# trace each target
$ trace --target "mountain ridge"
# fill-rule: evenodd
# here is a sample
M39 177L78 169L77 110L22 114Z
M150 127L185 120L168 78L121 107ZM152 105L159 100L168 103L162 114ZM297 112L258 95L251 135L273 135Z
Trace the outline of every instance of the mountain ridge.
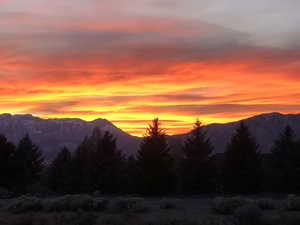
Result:
M87 121L77 118L51 118L45 119L29 114L13 114L5 113L0 115L0 133L6 135L9 140L16 143L27 133L30 135L35 143L40 146L44 153L46 158L51 160L61 148L65 146L69 148L73 151L86 135L89 135L95 127L99 127L103 131L109 131L116 136L118 148L126 155L131 155L136 153L142 138L129 134L117 127L111 122L105 119L99 118L91 121ZM297 138L300 138L300 114L284 114L276 112L261 114L238 121L227 123L215 123L203 126L204 130L207 134L215 148L215 153L219 153L224 152L226 146L231 137L238 125L242 120L248 126L251 132L256 139L260 146L261 151L265 153L269 152L274 141L286 125L290 125L294 130ZM190 132L184 134L168 135L167 138L174 151L180 153L180 147Z
M24 135L28 133L36 144L41 147L46 158L52 159L61 148L65 146L73 151L84 138L85 136L90 135L92 131L95 127L99 127L103 131L109 131L114 134L117 140L118 147L123 150L124 155L131 154L131 148L135 149L136 144L139 140L139 138L126 133L109 121L105 119L96 119L91 121L87 121L77 118L49 118L45 119L29 114L12 114L6 113L4 114L0 114L0 134L4 134L11 142L17 143Z
M271 149L274 142L282 131L288 125L292 127L295 133L296 138L300 138L300 114L284 114L276 112L267 113L256 115L252 117L233 122L225 123L215 123L204 126L203 128L207 134L211 141L214 146L215 153L220 153L224 152L227 145L239 124L243 121L249 128L251 133L259 144L259 148L262 153L268 153ZM178 136L182 141L189 134L184 134Z

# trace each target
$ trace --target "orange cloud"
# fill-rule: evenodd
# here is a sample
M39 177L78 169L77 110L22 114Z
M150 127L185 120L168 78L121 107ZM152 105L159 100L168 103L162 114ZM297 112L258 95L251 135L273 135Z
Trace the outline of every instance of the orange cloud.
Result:
M31 32L5 31L0 46L0 112L23 113L31 113L44 117L78 117L88 120L103 117L112 121L122 129L136 135L142 135L148 121L157 116L162 119L165 126L170 134L189 131L194 120L198 117L205 123L220 122L227 122L265 112L276 111L287 113L297 113L300 109L299 91L300 54L299 47L279 48L258 46L248 40L248 35L218 26L202 22L157 18L142 18L136 21L128 18L123 21L78 21L59 24L56 20L46 19L42 24L34 23L30 18L23 23L30 28L40 28ZM20 22L20 15L16 16L10 15L9 24ZM39 29L44 26L50 27L49 33Z

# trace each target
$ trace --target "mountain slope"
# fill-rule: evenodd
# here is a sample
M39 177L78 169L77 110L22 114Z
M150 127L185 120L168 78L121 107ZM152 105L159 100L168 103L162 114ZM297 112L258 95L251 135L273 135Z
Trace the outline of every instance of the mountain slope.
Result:
M47 159L52 159L63 146L66 146L72 150L74 150L79 143L83 140L85 136L90 134L94 127L99 127L103 131L109 131L114 134L117 139L118 147L126 154L130 154L135 151L140 139L130 135L116 127L110 122L104 119L99 119L89 122L84 121L80 119L43 119L29 115L22 115L0 114L0 133L5 134L10 141L16 143L27 133L29 134L35 143L41 147Z
M273 144L282 130L289 124L293 129L297 138L300 138L300 114L290 114L270 113L268 114L263 114L259 115L246 119L242 120L249 128L252 134L255 138L259 144L260 151L264 153L270 152ZM228 142L235 131L240 122L239 120L238 122L234 122L225 124L214 124L208 125L203 128L207 134L211 141L215 149L215 153L221 153L225 151ZM184 140L188 134L169 136L171 145L174 142L178 144L172 146L176 146Z
M46 158L50 160L54 157L60 148L67 146L73 151L86 135L90 134L94 127L98 127L103 131L107 130L114 134L117 139L118 148L126 155L134 154L137 151L141 138L130 135L115 126L110 122L104 119L99 119L89 122L84 121L80 119L43 119L29 115L22 115L0 114L0 134L5 134L9 140L16 143L27 133L31 136L34 142L40 146L44 153ZM290 125L294 130L297 137L300 138L300 114L290 114L270 113L256 116L243 120L257 140L260 145L261 152L269 152L274 141L286 125ZM215 148L216 153L224 152L227 144L239 123L239 121L225 124L213 124L205 126L204 129ZM188 134L168 136L169 142L174 151L180 154L180 146Z

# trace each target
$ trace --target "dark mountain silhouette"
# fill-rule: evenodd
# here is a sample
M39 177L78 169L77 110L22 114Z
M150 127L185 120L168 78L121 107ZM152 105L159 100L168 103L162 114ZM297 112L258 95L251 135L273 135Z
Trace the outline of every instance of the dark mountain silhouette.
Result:
M211 124L204 127L203 128L210 140L214 147L214 153L223 153L232 135L241 122L242 121L249 127L251 133L255 138L259 144L259 150L263 153L268 153L273 145L274 141L287 125L290 125L294 131L297 138L300 138L300 114L283 114L274 112L276 113L273 113L262 114L242 120L240 121L223 124ZM184 140L188 134L183 134L179 135L170 136L170 142L174 147L179 152L178 148L175 147Z
M137 150L141 140L141 138L130 135L115 126L110 122L104 119L99 119L89 122L79 119L43 119L26 114L22 115L0 114L0 134L6 135L9 141L17 143L27 132L34 142L41 147L47 159L52 159L60 149L64 146L68 147L72 152L81 141L85 136L90 134L95 126L104 131L109 131L114 134L117 139L118 148L126 155L134 154ZM256 116L243 120L246 125L249 126L251 132L260 145L260 150L264 153L269 152L273 142L286 125L290 125L294 130L297 138L300 138L300 114L290 114L270 113ZM239 122L233 122L224 124L214 124L208 125L203 128L215 148L215 153L223 153L228 142L233 133L239 124ZM174 151L180 154L180 147L182 142L189 134L168 136L168 140L171 146L174 147Z
M89 122L79 119L42 119L28 114L22 115L0 114L0 134L4 134L11 142L17 143L24 135L28 133L34 142L43 150L44 154L47 159L52 159L63 146L67 147L72 151L74 151L78 144L83 140L86 135L90 135L92 131L95 127L99 127L103 131L110 131L117 139L117 144L119 149L122 149L123 153L127 155L136 151L140 138L132 136L116 127L110 122L104 119L99 119Z

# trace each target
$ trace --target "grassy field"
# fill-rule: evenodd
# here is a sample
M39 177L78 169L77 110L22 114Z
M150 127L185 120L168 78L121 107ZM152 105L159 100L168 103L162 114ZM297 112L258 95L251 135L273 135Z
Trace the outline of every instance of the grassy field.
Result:
M30 196L24 196L17 198L0 200L0 225L127 225L231 225L300 225L300 198L295 196L290 196L287 198L279 200L275 200L264 198L253 198L237 197L225 198L221 197L213 198L148 198L126 197L97 197L86 195L68 195L64 196L51 198L38 198Z

